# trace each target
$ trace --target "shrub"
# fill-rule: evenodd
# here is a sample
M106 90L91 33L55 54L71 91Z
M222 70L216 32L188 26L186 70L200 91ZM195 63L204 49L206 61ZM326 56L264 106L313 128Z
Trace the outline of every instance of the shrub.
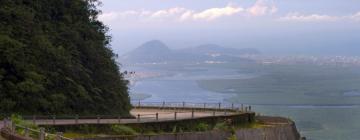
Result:
M205 123L200 123L196 125L195 130L198 131L205 131L209 130L209 125Z
M220 122L216 123L213 129L216 130L229 130L229 127L227 123L225 122Z
M112 125L111 128L112 132L117 135L134 135L139 134L132 128L127 126L121 125Z

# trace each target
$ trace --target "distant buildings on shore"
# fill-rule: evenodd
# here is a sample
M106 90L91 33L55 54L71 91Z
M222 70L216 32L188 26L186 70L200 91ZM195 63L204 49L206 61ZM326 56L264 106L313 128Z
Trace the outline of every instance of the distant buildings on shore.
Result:
M258 63L266 65L275 64L308 64L323 65L342 66L360 66L360 57L358 56L270 56L255 55L251 56L246 56L246 58L254 60Z

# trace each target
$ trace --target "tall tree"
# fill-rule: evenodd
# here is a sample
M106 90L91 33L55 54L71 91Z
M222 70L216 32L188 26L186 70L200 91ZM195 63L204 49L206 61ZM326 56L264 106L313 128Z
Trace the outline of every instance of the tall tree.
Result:
M107 35L108 28L96 18L100 12L96 7L99 3L97 0L0 0L0 113L7 114L13 113L28 114L115 114L128 115L130 107L128 92L127 81L123 79L123 75L119 72L119 68L115 61L115 55L109 47L111 37Z

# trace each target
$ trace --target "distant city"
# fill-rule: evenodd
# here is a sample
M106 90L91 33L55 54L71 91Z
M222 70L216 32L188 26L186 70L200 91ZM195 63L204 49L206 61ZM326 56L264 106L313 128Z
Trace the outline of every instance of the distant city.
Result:
M358 56L306 56L302 55L298 56L274 56L254 55L246 55L241 57L253 60L254 60L258 63L265 64L308 64L323 65L344 66L360 66L360 57Z

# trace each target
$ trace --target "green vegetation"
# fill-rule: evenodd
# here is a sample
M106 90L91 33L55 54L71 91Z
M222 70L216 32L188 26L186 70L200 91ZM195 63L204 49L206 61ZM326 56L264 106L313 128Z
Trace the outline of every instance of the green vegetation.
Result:
M127 136L132 136L141 134L152 135L174 133L193 132L216 131L228 131L234 134L237 129L244 128L263 128L262 123L257 121L252 123L238 124L234 125L225 120L220 120L214 122L208 123L204 122L186 123L180 123L170 126L159 129L159 126L155 124L151 125L147 124L143 126L133 125L89 125L67 126L50 126L46 128L47 131L54 133L58 131L64 132L64 136L71 138L86 138L91 137L114 136L118 135Z
M232 135L228 138L226 139L228 140L237 140L237 139L236 135Z
M14 124L29 128L34 129L39 129L37 125L34 125L34 124L24 120L21 116L17 115L12 115L10 118L11 120Z
M18 115L11 115L11 117L10 117L13 123L18 126L22 126L20 127L16 127L16 130L17 134L23 135L24 137L25 133L25 129L23 128L28 128L30 129L39 131L39 127L29 122L25 121L24 121L22 117ZM30 137L34 138L38 138L39 137L39 133L31 131L28 132L28 133Z
M210 128L209 124L204 123L200 123L196 125L195 128L196 131L206 131L210 129Z
M130 127L122 125L112 125L111 128L112 132L117 135L136 135L137 133L135 130Z
M97 18L99 12L96 8L98 3L97 0L38 0L34 1L28 0L0 0L0 7L0 113L7 115L15 113L24 115L41 114L45 115L56 114L76 114L85 115L106 114L129 115L130 106L127 83L123 78L115 61L116 56L109 47L110 38L107 34L108 29Z

